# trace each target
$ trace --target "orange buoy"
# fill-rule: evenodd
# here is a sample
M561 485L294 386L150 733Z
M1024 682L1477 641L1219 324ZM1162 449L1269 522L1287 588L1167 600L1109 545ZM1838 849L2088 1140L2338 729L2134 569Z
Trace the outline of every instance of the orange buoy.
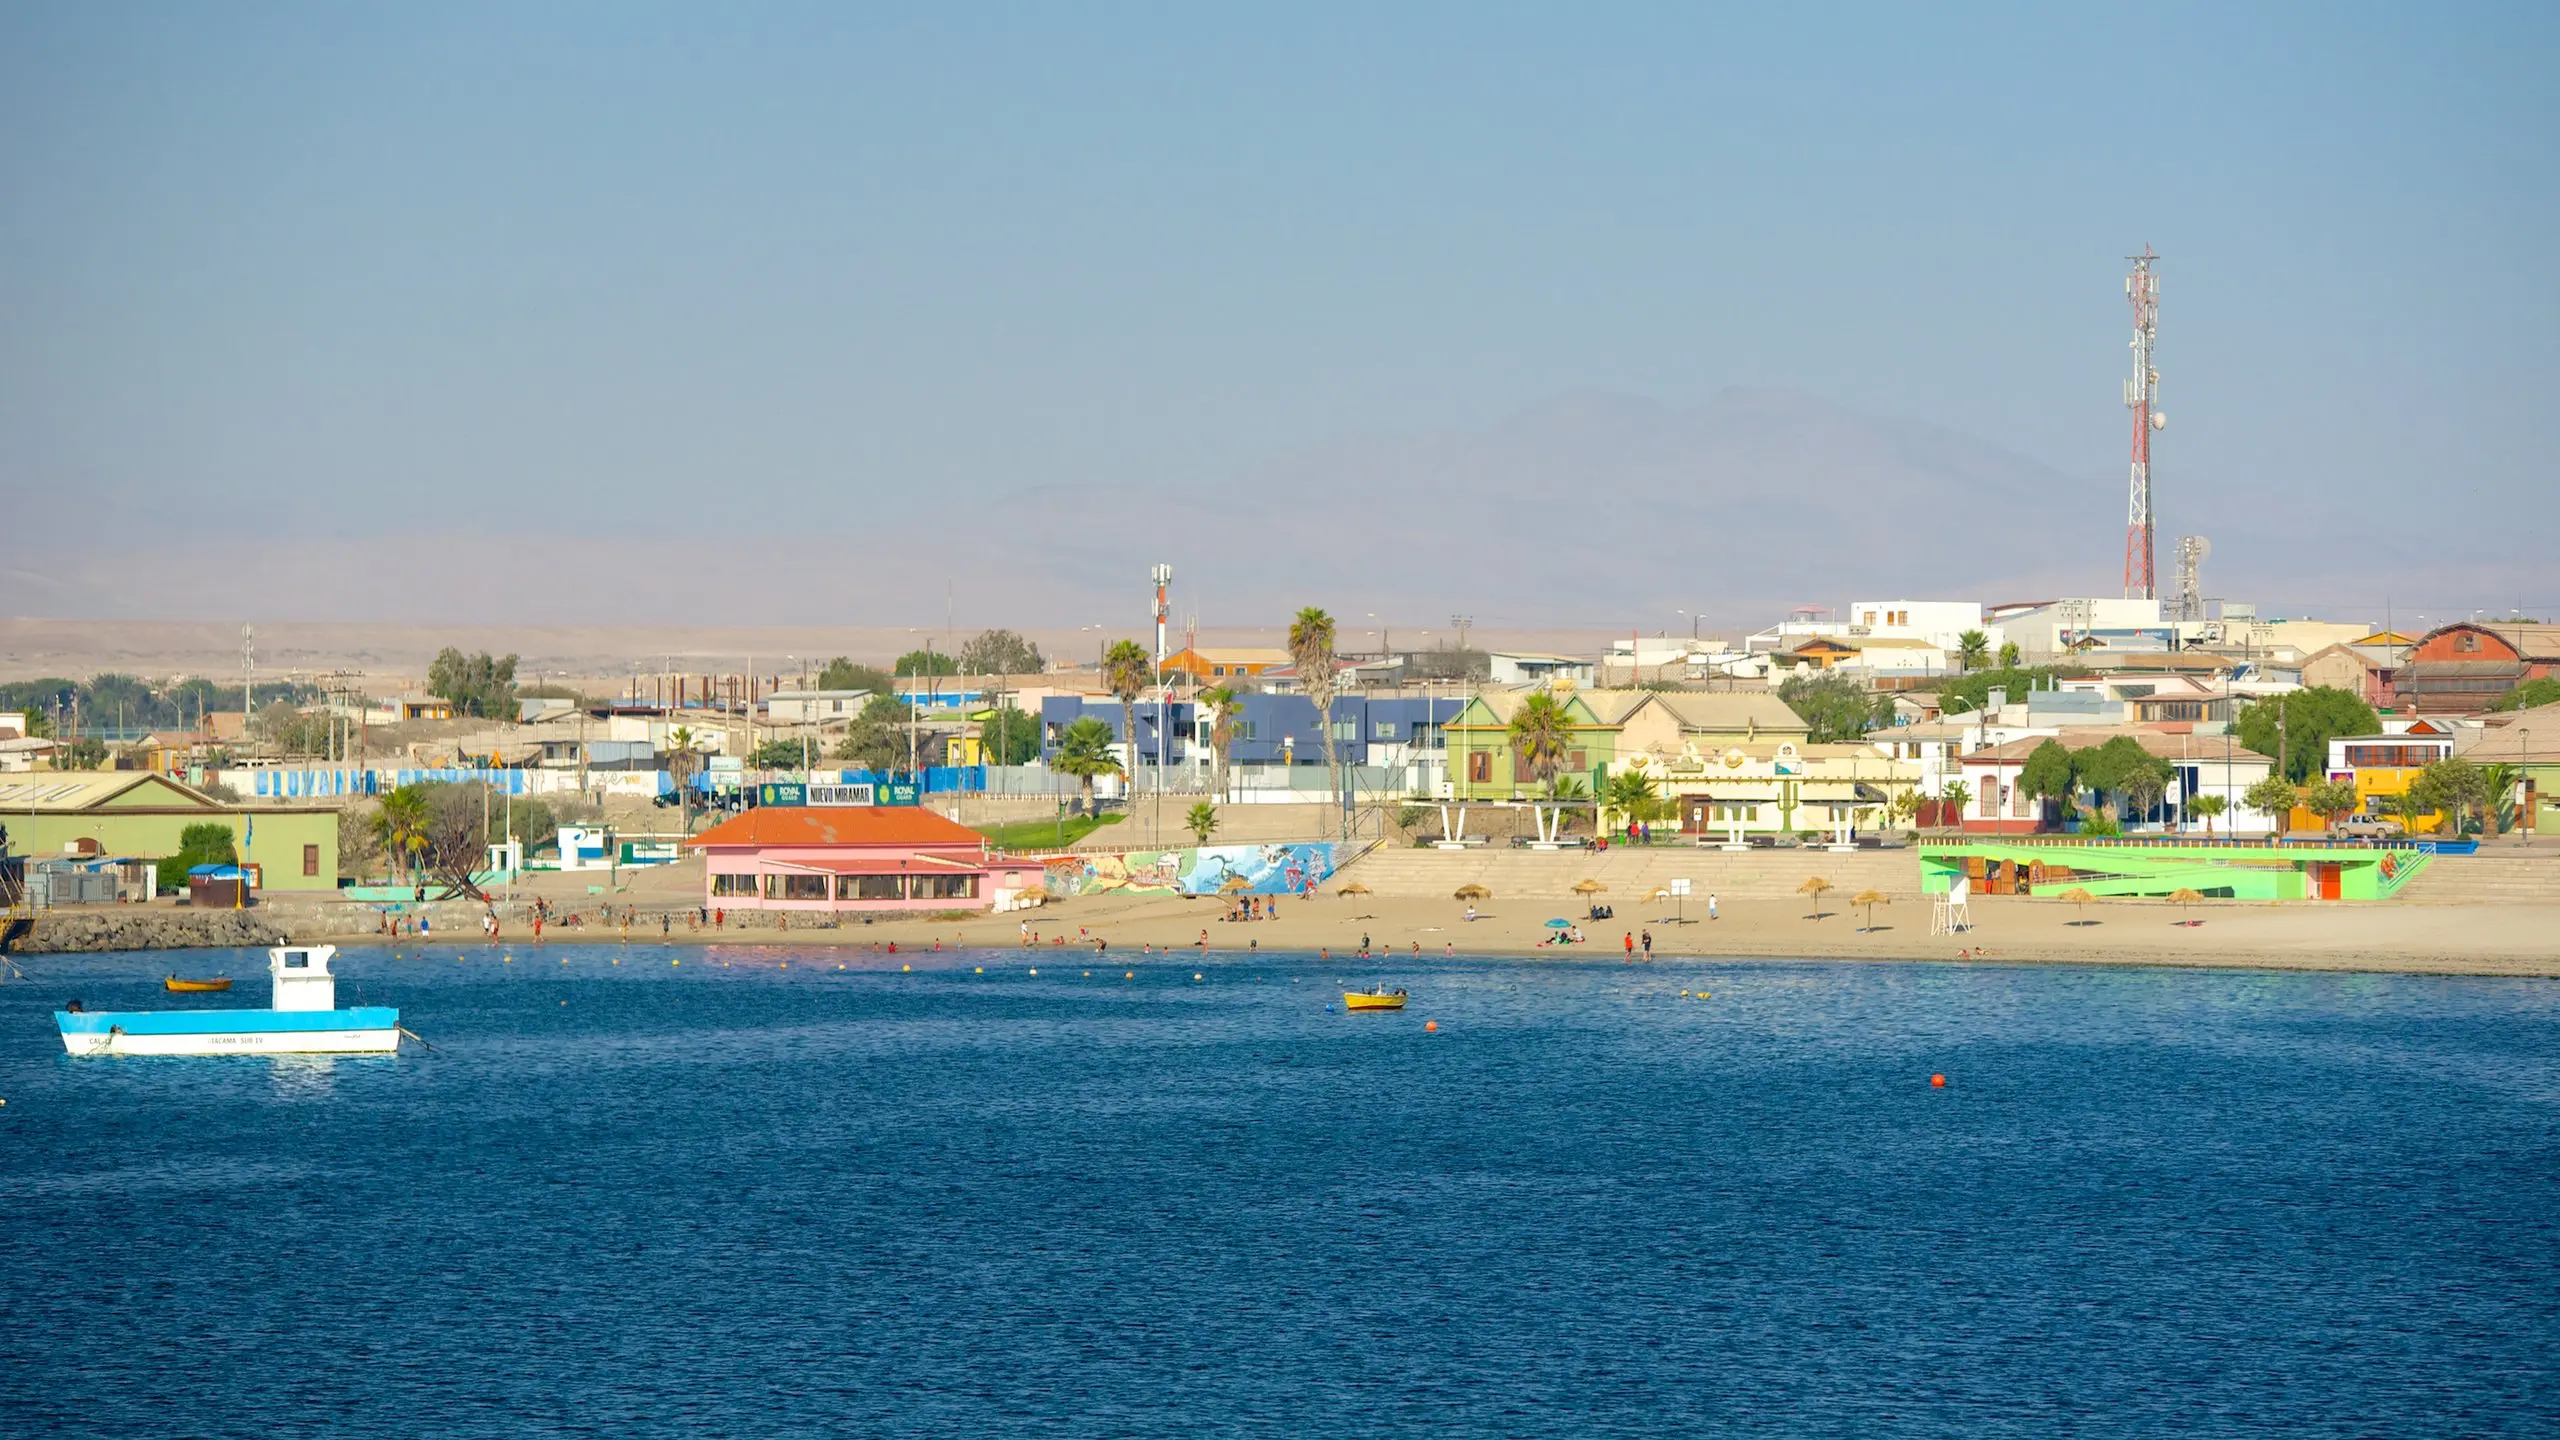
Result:
M1436 1021L1426 1021L1425 1032L1436 1032L1437 1028Z
M1944 1088L1947 1083L1944 1073L1933 1073L1930 1079L1931 1086L1937 1088Z

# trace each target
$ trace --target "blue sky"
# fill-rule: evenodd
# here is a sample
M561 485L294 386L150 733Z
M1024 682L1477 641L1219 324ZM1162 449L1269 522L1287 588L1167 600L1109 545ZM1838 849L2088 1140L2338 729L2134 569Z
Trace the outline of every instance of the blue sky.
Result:
M1730 386L1791 386L1873 414L1932 420L2104 486L2123 473L2124 255L2148 242L2163 252L2163 531L2208 505L2266 525L2338 498L2366 511L2353 555L2388 564L2410 493L2487 517L2551 496L2538 418L2560 385L2552 6L2143 7L1207 6L27 5L0 12L0 479L43 513L131 513L217 492L280 533L358 534L423 505L444 518L537 514L606 536L683 523L725 535L786 522L847 532L1039 486L1115 482L1198 496L1271 459L1365 432L1480 428L1559 395L1598 389L1693 405ZM2549 536L2465 519L2448 556L2501 577L2475 604L2560 604L2560 592L2510 594ZM44 590L0 586L0 608L42 606Z

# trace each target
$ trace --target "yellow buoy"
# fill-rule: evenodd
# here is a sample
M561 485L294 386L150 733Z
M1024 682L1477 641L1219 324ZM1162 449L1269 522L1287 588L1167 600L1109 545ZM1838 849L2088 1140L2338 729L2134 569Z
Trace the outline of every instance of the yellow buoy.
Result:
M1028 972L1030 976L1036 977L1039 973L1036 967L1032 967Z
M901 969L903 974L911 972L911 965L902 965Z
M975 967L973 973L982 975L984 973L982 965L981 967Z
M671 966L680 966L681 962L680 959L671 959Z
M1134 971L1124 973L1124 979L1134 979Z
M1200 981L1204 978L1201 973L1195 972L1194 979L1196 981Z

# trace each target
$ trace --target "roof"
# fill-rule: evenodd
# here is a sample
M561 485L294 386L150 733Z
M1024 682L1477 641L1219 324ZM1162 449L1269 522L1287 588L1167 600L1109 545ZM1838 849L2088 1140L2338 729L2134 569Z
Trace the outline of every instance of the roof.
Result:
M61 771L33 772L0 780L0 813L60 814L103 809L182 809L218 811L222 808L207 795L155 771Z
M2560 658L2560 624L2532 622L2511 623L2487 621L2478 622L2464 621L2432 629L2419 643L2439 635L2459 630L2469 630L2493 635L2529 659Z
M2119 736L2131 737L2152 757L2171 760L2208 761L2222 757L2226 747L2222 736L2198 736L2187 730L2090 726L2067 728L2057 735L2025 737L1959 757L1963 764L2020 764L2044 743L2055 743L2070 751L2096 748ZM2227 749L2233 762L2250 761L2272 764L2272 759L2240 745L2232 736Z
M1765 732L1802 732L1808 729L1806 722L1772 691L1679 691L1653 692L1653 698L1673 716L1683 731L1727 731L1756 729Z
M796 869L855 875L874 875L907 873L919 866L931 869L972 870L979 868L978 862L927 854L908 855L850 855L776 861L770 862Z
M873 846L926 846L977 849L985 844L985 836L922 807L759 806L742 813L684 842L688 847Z
M1285 665L1292 663L1293 657L1287 649L1246 647L1236 648L1194 646L1188 648L1187 653L1201 660L1214 664ZM1178 652L1169 659L1178 658L1182 652Z

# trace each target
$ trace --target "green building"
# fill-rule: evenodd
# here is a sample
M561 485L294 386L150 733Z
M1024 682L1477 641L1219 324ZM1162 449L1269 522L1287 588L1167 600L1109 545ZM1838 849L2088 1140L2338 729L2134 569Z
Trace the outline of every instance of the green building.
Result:
M179 853L181 833L192 824L221 823L231 827L240 860L258 869L262 888L272 891L335 891L338 878L337 811L323 807L274 808L229 806L165 775L145 771L83 772L37 771L0 776L0 826L5 826L10 853L41 860L72 854L155 859Z

